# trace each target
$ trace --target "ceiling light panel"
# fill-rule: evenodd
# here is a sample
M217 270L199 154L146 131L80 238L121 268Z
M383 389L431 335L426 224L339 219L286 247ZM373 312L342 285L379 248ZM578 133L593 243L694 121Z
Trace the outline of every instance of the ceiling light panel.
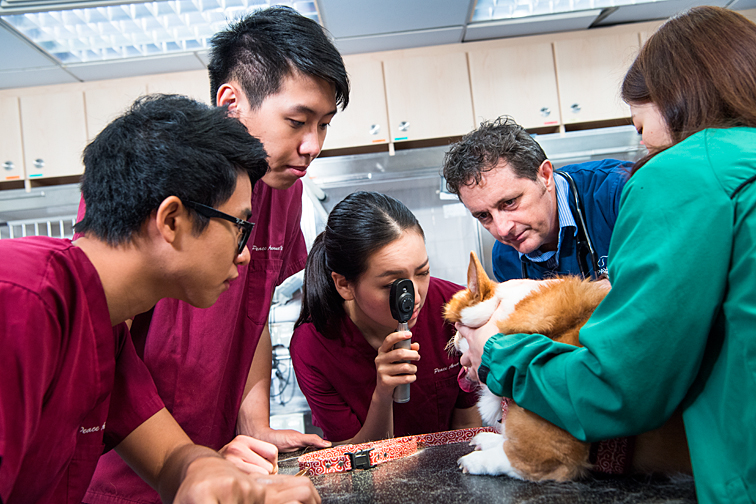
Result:
M315 1L225 0L166 0L159 1L29 13L2 16L3 20L62 63L78 63L187 52L209 48L210 38L217 32L225 28L229 22L249 12L272 5L287 5L294 8L302 14L319 22Z
M571 12L601 8L605 8L656 2L665 0L477 0L471 22L482 22L495 20Z

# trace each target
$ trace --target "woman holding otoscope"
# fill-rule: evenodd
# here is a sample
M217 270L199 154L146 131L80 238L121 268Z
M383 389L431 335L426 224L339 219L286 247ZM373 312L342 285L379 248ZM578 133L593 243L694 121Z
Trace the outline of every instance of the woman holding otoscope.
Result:
M374 192L357 192L348 196L334 207L329 216L326 230L317 237L310 252L305 272L303 304L290 345L292 360L299 385L310 405L314 424L323 430L325 438L335 443L358 443L394 437L480 426L481 420L475 407L476 395L462 391L456 380L459 369L459 357L448 355L444 347L456 330L442 319L442 307L462 286L431 277L423 230L410 210L396 199ZM401 404L401 393L411 384L410 400ZM396 300L393 317L389 302L393 284ZM406 322L410 331L396 331L400 322ZM414 309L409 308L409 295L414 288ZM401 343L411 339L411 346L400 349ZM396 282L402 279L411 280L413 287L406 282Z

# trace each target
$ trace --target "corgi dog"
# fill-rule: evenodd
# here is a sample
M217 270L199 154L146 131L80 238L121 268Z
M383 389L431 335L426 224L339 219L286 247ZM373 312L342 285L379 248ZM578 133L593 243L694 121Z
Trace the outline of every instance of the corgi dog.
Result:
M473 251L468 271L468 288L455 294L445 307L444 318L451 323L459 322L470 327L479 327L494 319L500 332L504 334L532 333L543 334L558 342L580 346L579 331L610 289L608 281L597 282L566 276L548 280L512 280L498 284L489 278ZM459 377L460 384L465 391L479 386L482 390L478 405L484 424L499 426L500 433L483 432L475 436L471 442L476 450L458 460L460 468L466 473L496 475L505 474L518 479L537 481L547 480L564 481L586 477L592 469L602 470L591 462L592 443L581 442L562 429L509 400L502 403L502 398L494 395L482 384L470 383L463 368ZM627 458L623 471L634 473L693 474L681 414L677 411L662 428L633 437L632 442L621 445ZM467 342L457 333L447 347L462 353L467 349ZM606 446L619 446L606 441L592 448L606 451ZM608 454L608 459L617 459L618 455ZM502 405L507 415L502 418Z

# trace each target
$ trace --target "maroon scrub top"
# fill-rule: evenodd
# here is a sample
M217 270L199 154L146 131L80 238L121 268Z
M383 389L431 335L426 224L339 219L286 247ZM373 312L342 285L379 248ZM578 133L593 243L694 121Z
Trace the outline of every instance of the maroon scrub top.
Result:
M375 360L378 352L370 346L360 331L348 317L344 317L342 324L342 338L338 340L327 339L317 332L312 323L302 324L293 333L290 350L297 380L311 408L313 423L324 431L325 438L336 442L351 438L358 433L365 421L376 382ZM412 341L419 342L421 359L417 363L417 380L410 386L411 397L408 403L393 405L394 436L402 436L450 430L453 409L475 406L477 394L462 391L458 386L459 356L450 356L444 348L455 332L454 327L443 320L442 311L446 302L463 287L447 281L431 277L425 303L412 330Z
M260 181L253 189L251 222L256 224L248 246L251 258L248 266L239 268L240 275L210 308L199 309L173 299L162 299L152 311L135 317L132 327L132 335L137 351L149 368L159 392L167 408L194 442L217 450L232 440L236 433L236 424L243 392L256 347L268 316L273 290L285 279L303 268L306 262L306 248L300 225L302 206L302 184L299 180L288 190L275 190ZM102 456L84 501L88 503L161 502L157 493L137 476L116 454Z
M20 502L80 503L101 453L115 446L135 428L163 407L148 371L136 354L124 323L112 328L104 291L97 272L83 251L66 240L43 237L0 240L0 415L0 501L7 503Z

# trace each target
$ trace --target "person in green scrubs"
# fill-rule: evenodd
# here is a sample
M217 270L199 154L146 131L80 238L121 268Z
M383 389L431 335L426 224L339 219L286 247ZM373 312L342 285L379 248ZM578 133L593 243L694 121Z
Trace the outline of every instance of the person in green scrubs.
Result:
M624 78L621 95L631 108L633 121L650 153L636 165L623 193L610 248L609 274L613 288L580 332L581 348L556 343L542 335L498 334L490 323L478 329L459 327L471 348L461 363L498 395L508 397L586 442L639 434L660 426L678 409L682 410L699 502L756 503L756 25L738 13L717 7L697 7L668 20L649 38Z

